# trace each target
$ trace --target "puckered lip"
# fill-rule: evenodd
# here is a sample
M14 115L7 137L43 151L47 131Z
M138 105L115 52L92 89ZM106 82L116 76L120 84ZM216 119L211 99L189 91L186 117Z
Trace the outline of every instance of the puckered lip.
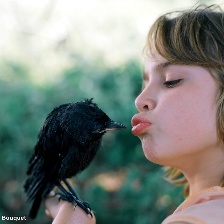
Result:
M141 123L146 123L151 124L151 122L147 119L143 117L139 114L137 114L133 116L131 121L132 127L133 127Z
M137 115L134 115L131 122L132 126L132 134L137 136L141 134L150 127L151 123L150 121L139 114L135 114Z

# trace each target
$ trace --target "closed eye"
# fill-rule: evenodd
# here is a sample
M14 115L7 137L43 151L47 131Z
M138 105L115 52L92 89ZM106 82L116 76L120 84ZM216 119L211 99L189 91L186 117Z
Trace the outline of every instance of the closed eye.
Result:
M163 85L164 85L168 88L172 88L178 85L182 79L178 79L176 80L172 80L164 82Z

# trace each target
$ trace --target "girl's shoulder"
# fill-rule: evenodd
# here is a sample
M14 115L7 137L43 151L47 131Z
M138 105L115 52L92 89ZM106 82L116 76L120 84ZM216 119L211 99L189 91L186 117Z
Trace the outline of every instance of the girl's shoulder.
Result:
M224 189L221 187L216 186L211 188L204 190L201 191L196 194L189 197L177 208L173 214L164 220L162 224L218 224L223 224L224 216Z

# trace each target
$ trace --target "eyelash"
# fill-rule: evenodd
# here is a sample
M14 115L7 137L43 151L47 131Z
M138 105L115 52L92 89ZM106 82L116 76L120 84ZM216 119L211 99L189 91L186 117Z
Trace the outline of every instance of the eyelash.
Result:
M172 88L178 85L182 79L176 79L178 80L173 80L167 81L163 83L167 88Z

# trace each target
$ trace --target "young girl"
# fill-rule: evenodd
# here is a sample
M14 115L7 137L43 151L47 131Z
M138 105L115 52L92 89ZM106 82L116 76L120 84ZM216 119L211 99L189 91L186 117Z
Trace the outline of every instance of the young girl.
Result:
M186 190L187 198L176 210L173 214L164 220L162 224L182 224L186 223L195 224L219 224L224 223L224 191L222 187L224 182L224 78L224 14L218 6L205 7L201 6L196 9L166 14L160 17L151 28L148 35L147 48L147 59L143 79L143 89L135 102L139 113L132 118L132 133L140 138L145 156L150 161L167 167L168 178L173 182L182 182L187 184ZM67 223L95 223L95 218L91 218L76 208L75 210L67 210L66 217L71 219ZM54 223L65 223L55 221L59 218L65 217L62 209L69 206L67 202L61 202L62 206L57 207L52 198L46 201L46 206L49 214L55 218ZM184 179L176 179L180 174L184 174ZM78 222L74 221L82 215L83 219Z

